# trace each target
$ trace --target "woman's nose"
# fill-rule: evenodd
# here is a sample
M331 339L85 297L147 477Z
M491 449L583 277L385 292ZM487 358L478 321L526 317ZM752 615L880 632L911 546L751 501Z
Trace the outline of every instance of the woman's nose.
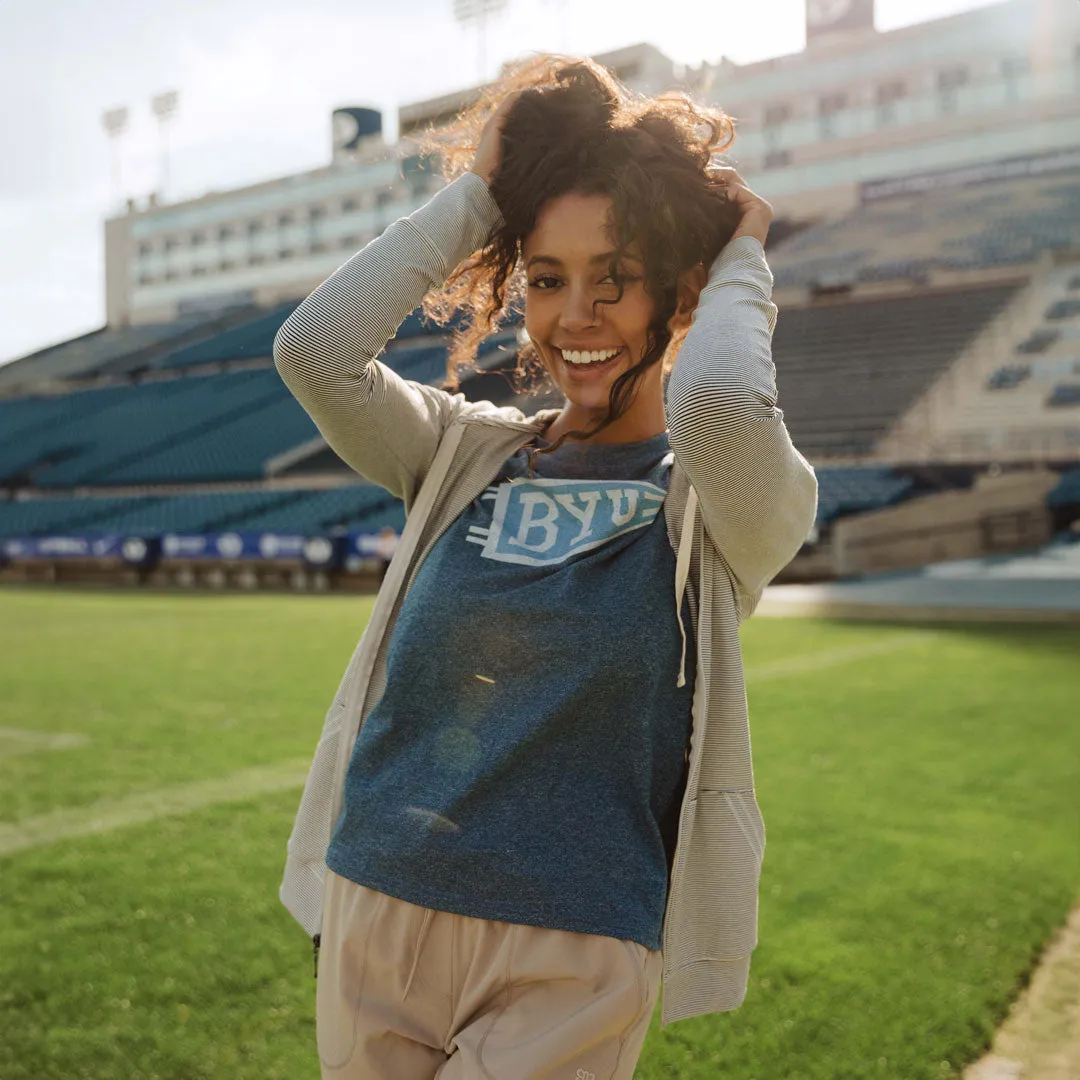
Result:
M560 323L565 329L573 331L594 326L599 322L599 315L600 305L593 306L596 297L585 290L574 290L570 292L560 315Z

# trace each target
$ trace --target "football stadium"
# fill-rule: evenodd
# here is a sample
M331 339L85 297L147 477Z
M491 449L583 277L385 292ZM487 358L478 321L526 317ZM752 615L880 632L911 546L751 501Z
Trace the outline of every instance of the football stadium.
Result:
M772 341L778 398L791 439L818 476L817 516L800 550L766 590L756 616L740 627L757 785L770 845L761 870L760 932L745 1005L662 1029L657 1008L635 1077L742 1080L1076 1080L1080 1075L1080 926L1075 915L1080 880L1080 6L1039 0L1009 0L889 31L875 29L873 0L807 0L805 50L752 63L677 64L647 41L591 57L635 93L682 90L737 119L731 162L776 212L766 248L779 315ZM399 106L394 141L385 138L382 111L362 102L332 110L330 162L317 169L185 200L133 199L104 222L105 325L0 365L0 1078L228 1080L317 1077L312 946L277 898L287 840L326 708L369 617L407 521L403 502L344 463L282 379L278 331L310 293L390 224L422 207L446 182L415 141L472 105L483 85ZM484 342L456 393L531 413L561 404L555 388L515 377L525 327L518 311ZM415 309L376 358L407 381L443 387L454 324L438 326ZM1039 974L1073 937L1052 985Z

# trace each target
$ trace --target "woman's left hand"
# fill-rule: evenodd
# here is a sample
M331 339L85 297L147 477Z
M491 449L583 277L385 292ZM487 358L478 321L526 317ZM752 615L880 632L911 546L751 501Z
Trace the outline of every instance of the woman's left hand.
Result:
M740 221L731 239L741 236L753 236L764 246L774 212L771 204L748 188L742 178L734 168L720 165L711 165L710 172L711 177L724 186L726 192L741 213Z

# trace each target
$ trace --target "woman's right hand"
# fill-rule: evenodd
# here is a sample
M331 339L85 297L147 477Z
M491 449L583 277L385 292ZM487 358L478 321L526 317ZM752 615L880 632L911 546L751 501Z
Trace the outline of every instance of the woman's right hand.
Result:
M487 120L481 134L481 139L473 163L468 170L480 176L489 184L501 158L501 142L502 128L509 110L524 90L517 90L509 93Z

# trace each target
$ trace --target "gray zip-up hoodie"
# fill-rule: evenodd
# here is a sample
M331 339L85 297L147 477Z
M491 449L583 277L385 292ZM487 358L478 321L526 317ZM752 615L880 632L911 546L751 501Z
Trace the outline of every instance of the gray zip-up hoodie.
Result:
M815 520L817 490L815 472L791 443L778 402L770 344L777 311L771 300L772 277L760 241L744 236L730 242L713 263L667 387L666 414L674 460L665 508L667 529L676 557L676 611L687 589L698 650L689 769L663 926L662 1023L736 1008L744 1001L757 934L758 888L766 838L754 792L749 727L738 627L753 611L764 587L797 553ZM284 904L318 945L327 847L341 810L345 775L357 732L386 685L386 648L404 596L422 563L446 528L490 484L504 462L559 414L545 409L533 416L405 380L377 358L408 314L467 257L482 247L502 217L483 177L465 172L350 258L292 313L274 339L274 359L281 377L336 453L357 472L405 501L407 523L369 620L327 713L290 839L280 895Z

